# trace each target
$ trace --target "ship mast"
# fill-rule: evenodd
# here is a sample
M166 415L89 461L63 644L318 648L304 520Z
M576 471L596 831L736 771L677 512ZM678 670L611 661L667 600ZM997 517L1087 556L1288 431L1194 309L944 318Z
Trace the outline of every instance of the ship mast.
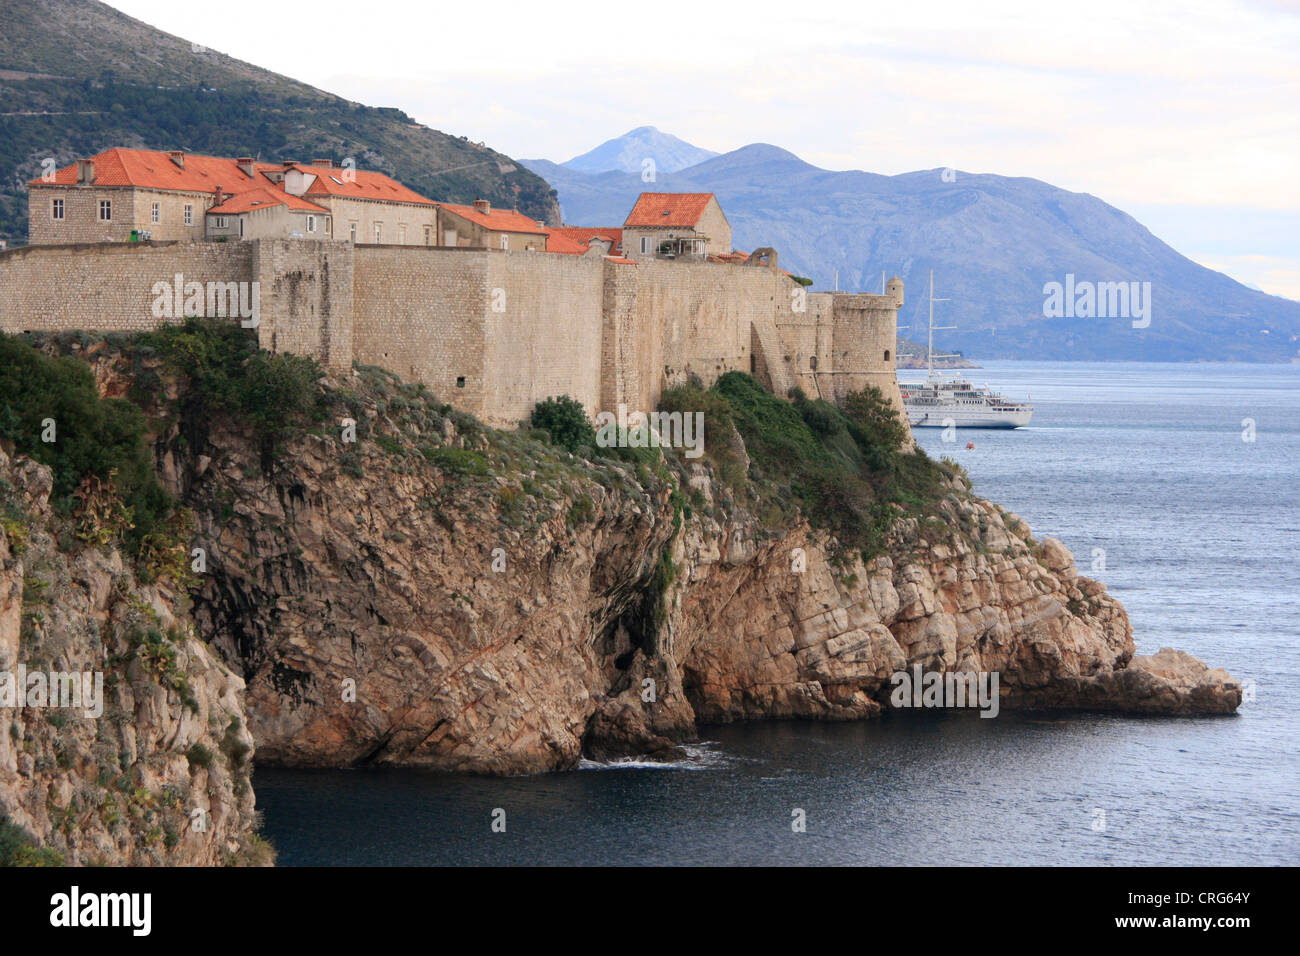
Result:
M934 291L933 271L932 268L929 272L929 326L927 350L927 381L934 381L935 377L933 363L935 356L933 348L933 332L937 329L933 324L933 306L935 302L945 302L951 300L947 298L935 298ZM938 327L939 330L945 330L956 329L955 325L948 327ZM952 354L939 355L939 358L956 357Z

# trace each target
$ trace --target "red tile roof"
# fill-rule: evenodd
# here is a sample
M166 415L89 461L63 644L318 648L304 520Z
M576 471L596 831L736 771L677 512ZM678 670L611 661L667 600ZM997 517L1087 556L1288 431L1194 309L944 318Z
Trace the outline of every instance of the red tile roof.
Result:
M473 206L468 206L443 203L436 203L442 208L462 218L486 229L498 232L525 233L546 236L551 230L538 225L536 221L516 211L508 211L492 209L488 213L484 213Z
M251 186L269 185L271 181L264 175L267 171L280 169L278 164L255 164L252 178L241 170L234 159L188 154L184 155L184 168L177 166L166 152L112 148L94 156L94 184L98 186L133 186L152 189L212 193L219 185L227 193L238 193ZM56 171L54 185L76 185L78 177L78 169L76 163ZM29 182L33 186L50 185L39 178Z
M714 198L713 193L642 193L624 223L624 228L667 227L695 227L710 200Z
M362 170L344 170L338 167L319 167L301 163L254 163L252 177L245 173L234 159L185 153L183 168L173 162L167 152L114 148L94 156L94 186L130 186L152 189L212 193L219 186L229 195L237 195L250 188L274 186L267 174L295 167L314 177L305 193L320 196L335 196L434 206L431 201L382 173ZM78 180L77 163L56 171L54 185L75 185ZM33 186L50 185L40 179L30 181Z
M564 230L552 230L547 234L546 245L547 252L581 256L586 254L589 246L564 234Z
M305 195L323 195L423 205L437 204L384 174L372 171L316 166L303 163L285 164L286 173L294 167L315 177L305 191Z
M622 228L618 227L611 228L603 227L576 227L566 226L551 230L551 235L560 234L587 247L593 238L600 237L612 243L612 251L616 252L621 249L622 241Z
M299 197L286 193L282 188L269 186L250 189L228 198L220 205L206 210L210 214L231 214L244 213L256 209L284 205L291 209L311 212L328 213L327 209Z

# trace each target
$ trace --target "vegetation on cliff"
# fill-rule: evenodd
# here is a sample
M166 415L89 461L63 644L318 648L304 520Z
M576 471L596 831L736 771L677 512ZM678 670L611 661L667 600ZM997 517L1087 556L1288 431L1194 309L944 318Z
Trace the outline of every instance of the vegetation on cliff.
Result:
M909 447L907 429L879 390L872 388L850 395L842 407L808 398L796 388L788 401L770 393L749 375L730 371L707 390L693 383L666 390L661 403L666 410L704 413L706 458L742 503L754 508L772 525L787 525L800 513L815 527L831 532L845 550L859 552L865 560L883 551L890 531L900 517L934 515L942 498L952 492L953 469Z
M144 413L137 405L124 399L100 399L90 368L74 358L45 355L20 338L0 333L0 438L12 441L17 451L52 469L56 506L68 515L79 508L84 513L100 505L98 490L108 485L125 508L116 514L108 502L101 517L122 533L129 552L138 553L142 541L169 516L174 504L156 480Z

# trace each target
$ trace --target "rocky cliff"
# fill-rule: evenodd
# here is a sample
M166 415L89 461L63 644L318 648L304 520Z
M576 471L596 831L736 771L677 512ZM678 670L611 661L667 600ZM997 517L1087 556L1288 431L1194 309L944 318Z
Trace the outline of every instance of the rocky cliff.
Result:
M141 585L116 545L102 538L78 537L68 518L54 514L49 498L53 484L49 468L0 452L0 855L6 862L108 865L194 864L203 865L269 861L269 851L254 835L254 796L249 782L253 747L244 710L244 684L193 631L183 612L189 600L161 585Z
M649 467L644 460L573 456L530 432L489 430L377 368L328 379L329 416L285 438L272 455L236 416L164 417L155 445L162 479L198 517L193 545L205 549L206 565L190 592L198 641L184 644L219 700L238 700L237 683L208 653L242 676L244 705L260 763L306 766L397 764L502 775L571 768L583 756L673 752L703 722L786 717L841 720L874 717L889 709L890 675L919 664L926 671L999 673L1002 707L1092 708L1151 713L1232 713L1241 699L1236 680L1174 651L1136 659L1128 616L1100 583L1080 576L1068 551L1055 539L1034 540L1026 523L972 494L963 476L952 470L926 513L898 514L875 554L844 548L829 531L736 489L707 460ZM104 394L126 394L141 369L100 343L86 352ZM155 738L173 755L182 742L172 734ZM164 405L178 394L174 383L157 396ZM155 377L166 370L154 359L145 372Z

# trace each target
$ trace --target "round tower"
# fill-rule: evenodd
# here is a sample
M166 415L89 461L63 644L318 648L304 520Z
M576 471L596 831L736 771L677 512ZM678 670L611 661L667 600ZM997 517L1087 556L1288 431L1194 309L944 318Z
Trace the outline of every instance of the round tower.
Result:
M899 309L904 305L904 285L901 279L894 275L888 282L886 286L886 295L893 297Z

